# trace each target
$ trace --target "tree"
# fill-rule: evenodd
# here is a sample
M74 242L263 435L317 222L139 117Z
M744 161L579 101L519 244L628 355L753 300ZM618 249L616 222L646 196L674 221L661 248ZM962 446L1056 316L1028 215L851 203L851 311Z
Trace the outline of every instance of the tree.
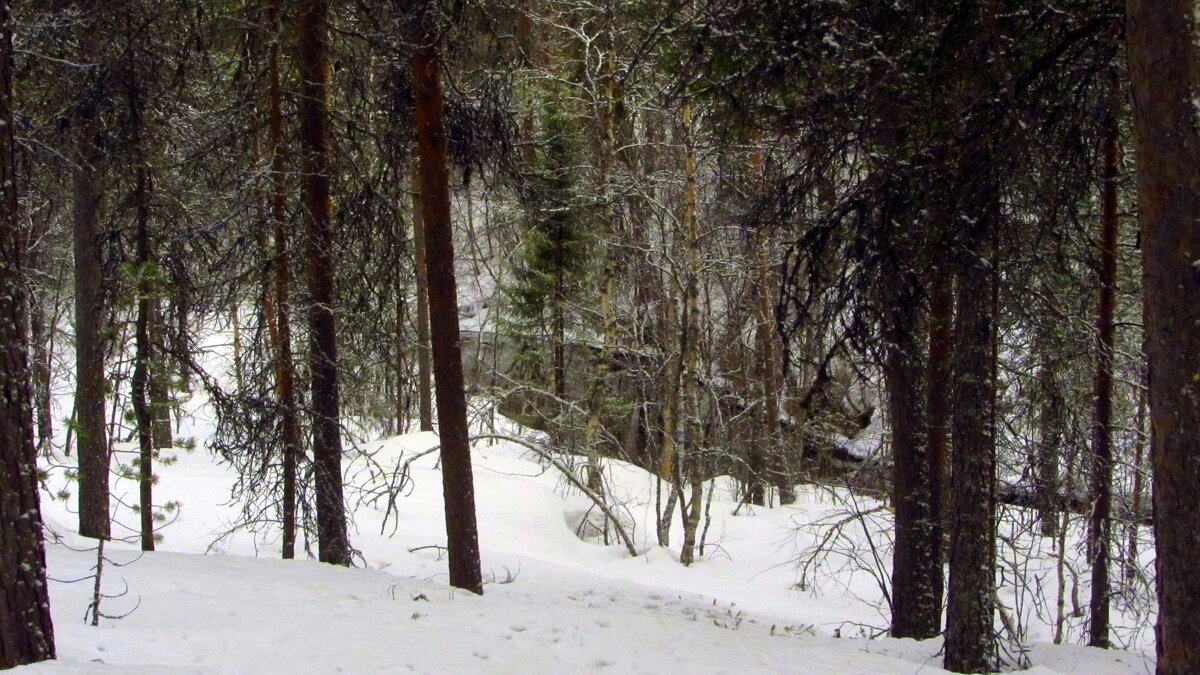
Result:
M74 171L75 341L76 359L76 385L75 410L78 466L80 535L107 540L110 534L109 493L109 455L105 416L106 379L104 370L105 346L103 338L103 273L101 259L100 217L104 195L100 185L102 151L98 144L107 75L99 61L96 15L101 9L94 0L80 2L82 17L79 26L77 61L83 65L83 79L72 108L72 124L75 136Z
M413 21L415 49L411 67L425 243L433 364L442 468L450 585L479 594L483 592L476 518L459 327L447 164L447 148L441 79L441 60L433 27L435 3L427 2L414 9Z
M1107 117L1102 141L1100 269L1097 327L1097 366L1095 380L1095 421L1093 432L1092 492L1093 502L1088 543L1092 559L1092 577L1090 607L1089 645L1096 647L1109 647L1110 564L1113 463L1113 405L1114 319L1116 300L1118 217L1117 191L1118 153L1118 131L1116 115L1114 110Z
M286 207L285 154L280 75L280 39L279 0L271 0L267 10L267 27L271 35L267 64L270 177L270 218L274 248L269 267L271 273L263 292L268 301L265 313L273 349L277 395L281 409L281 427L283 444L281 517L282 521L281 556L287 560L295 557L297 509L297 473L303 450L299 414L296 402L291 330L291 297L292 285L289 250L290 230Z
M12 90L13 51L10 2L0 2L0 670L55 658L54 636L49 603L44 545L39 500L26 338L25 301L21 265L22 237L19 231L13 132Z
M306 230L306 265L309 294L310 362L313 420L313 451L320 561L342 565L350 565L350 551L347 537L341 466L342 452L337 352L337 334L334 311L334 279L332 206L330 197L331 157L329 118L328 4L326 0L307 0L299 6L298 57L300 76L299 114L304 176L303 186Z
M1132 87L1139 221L1141 225L1152 442L1154 520L1156 543L1156 578L1159 609L1157 629L1157 672L1162 675L1200 672L1200 622L1196 621L1195 610L1200 604L1200 580L1193 566L1200 553L1200 381L1200 271L1200 133L1196 123L1195 95L1200 88L1200 74L1195 17L1198 7L1194 0L1128 0L1126 34Z

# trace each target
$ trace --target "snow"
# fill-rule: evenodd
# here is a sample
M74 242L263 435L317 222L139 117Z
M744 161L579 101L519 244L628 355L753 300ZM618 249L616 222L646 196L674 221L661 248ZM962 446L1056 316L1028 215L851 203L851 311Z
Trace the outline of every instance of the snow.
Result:
M108 594L128 593L103 601L103 614L128 616L92 627L83 621L92 591L93 542L72 533L74 500L43 499L44 516L61 542L48 544L52 602L60 660L17 670L32 673L321 673L418 672L559 673L572 671L738 673L802 671L824 673L940 673L940 642L866 638L887 621L875 606L882 595L874 578L832 567L826 572L836 583L800 592L795 559L816 539L811 524L836 515L840 508L825 489L800 488L797 505L774 508L737 507L726 480L718 480L705 556L690 568L678 564L678 549L657 547L654 532L655 479L642 470L622 462L607 461L608 490L634 535L639 556L631 558L622 546L576 535L578 524L594 516L589 501L511 442L478 441L473 452L485 593L482 598L449 588L437 547L446 544L436 452L412 462L412 487L403 491L385 524L386 499L368 503L363 492L382 487L370 466L387 468L437 444L433 433L417 433L370 443L348 452L344 463L353 513L352 544L361 554L356 568L344 569L307 560L281 561L276 529L230 531L239 518L239 505L227 503L234 473L202 449L213 427L202 395L195 396L181 437L195 437L198 450L168 450L178 461L158 468L156 502L179 501L178 518L164 529L159 552L140 554L132 543L110 543L103 587ZM1152 663L1132 652L1039 644L1032 650L1033 672L1127 675L1152 671ZM73 459L60 456L48 479L49 494L75 487L65 481ZM114 476L113 493L126 503L135 501L136 483ZM509 425L496 432L529 437L524 430ZM671 542L683 538L677 514ZM136 517L125 511L116 520L134 525Z

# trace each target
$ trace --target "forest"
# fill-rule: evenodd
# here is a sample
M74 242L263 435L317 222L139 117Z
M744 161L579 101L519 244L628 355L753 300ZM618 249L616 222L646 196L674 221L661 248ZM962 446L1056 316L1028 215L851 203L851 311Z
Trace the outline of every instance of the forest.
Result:
M0 0L0 669L34 665L27 672L807 672L891 672L1200 673L1200 225L1200 1L1168 0ZM404 665L355 644L412 646ZM245 613L248 633L210 621ZM287 623L326 647L306 653ZM277 607L268 587L297 598Z

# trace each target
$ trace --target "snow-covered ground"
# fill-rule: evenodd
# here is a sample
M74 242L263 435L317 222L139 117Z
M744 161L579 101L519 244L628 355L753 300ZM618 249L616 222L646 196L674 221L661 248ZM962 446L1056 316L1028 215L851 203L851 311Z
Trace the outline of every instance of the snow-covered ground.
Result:
M93 627L83 621L92 592L93 542L74 535L73 499L43 499L44 515L60 542L47 548L60 661L25 668L29 672L239 673L482 672L558 673L575 671L717 673L777 672L854 673L940 673L939 642L865 638L887 623L875 605L883 594L873 576L828 566L819 574L836 583L798 586L797 558L818 536L807 524L835 516L842 508L826 490L802 489L797 505L774 509L738 507L721 481L709 509L706 556L689 568L677 563L678 549L654 545L655 480L641 469L615 461L607 464L610 495L633 532L639 556L630 558L624 547L577 536L578 525L589 516L590 502L513 442L475 443L475 482L485 586L483 598L449 588L438 548L446 542L436 452L412 462L412 480L385 521L386 499L365 503L362 491L381 488L380 473L437 443L431 432L373 442L347 454L348 501L356 505L350 540L361 555L359 568L343 569L306 560L281 561L276 529L235 530L241 508L228 502L235 475L203 449L213 424L199 395L181 437L195 437L197 449L164 451L177 461L160 469L155 502L179 502L178 518L164 529L159 552L141 555L132 544L111 543L104 575L104 592L123 595L105 600L100 611L113 617ZM1139 674L1152 671L1152 663L1136 653L1039 644L1032 650L1033 673ZM64 478L72 460L62 457L46 484L53 491L73 488ZM126 503L136 502L136 484L114 477L114 493ZM118 511L117 522L135 523L134 514ZM683 536L676 516L671 542Z

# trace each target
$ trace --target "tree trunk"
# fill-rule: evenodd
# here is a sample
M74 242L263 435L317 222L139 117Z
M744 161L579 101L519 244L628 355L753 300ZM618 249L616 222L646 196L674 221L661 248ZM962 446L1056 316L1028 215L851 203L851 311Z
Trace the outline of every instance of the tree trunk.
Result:
M299 50L300 92L298 108L303 159L307 278L311 303L309 308L313 451L319 557L322 562L350 565L350 557L343 498L336 327L333 310L334 294L333 234L330 193L330 137L328 104L330 71L327 40L328 0L307 0L299 5Z
M1200 603L1200 578L1194 568L1200 554L1200 388L1200 302L1200 223L1200 130L1196 125L1195 95L1200 86L1194 0L1128 0L1126 33L1133 93L1134 132L1138 178L1138 208L1142 239L1151 422L1157 593L1159 606L1157 633L1157 672L1161 675L1200 672L1200 624L1195 615Z
M291 283L289 245L289 226L286 209L285 154L281 105L279 26L279 0L272 0L268 9L269 26L276 38L271 43L268 56L268 102L271 172L271 215L274 230L273 283L273 310L275 331L270 335L275 361L276 388L281 410L281 425L283 450L282 490L282 558L291 560L295 555L297 511L297 482L298 464L303 453L301 429L295 395L294 370L290 325L291 309L290 301Z
M956 278L952 404L952 489L954 501L950 555L944 668L961 673L990 672L997 661L993 627L995 579L995 455L994 436L993 323L992 306L994 271L989 261L993 238L993 213L983 213L974 218L964 237Z
M23 284L13 139L12 92L12 38L9 2L0 2L0 192L0 670L55 658L54 634L50 611L36 463L25 326Z
M1135 455L1132 466L1133 478L1131 504L1131 517L1128 524L1128 536L1124 575L1127 583L1131 582L1140 570L1139 557L1139 536L1144 488L1143 483L1143 461L1146 445L1147 392L1144 388L1139 392L1135 426Z
M607 378L614 343L616 339L615 320L612 303L616 274L615 261L610 240L616 235L615 216L611 186L612 172L615 161L613 117L615 68L615 54L611 46L606 53L606 64L604 94L599 109L601 136L601 153L600 200L602 205L601 242L602 271L599 300L603 333L603 344L596 354L589 415L585 432L585 449L588 461L587 485L594 492L603 495L603 479L597 438L603 423L602 417L609 394Z
M1059 515L1059 498L1062 493L1059 476L1060 453L1065 427L1065 405L1060 383L1051 362L1047 360L1041 365L1039 378L1044 397L1039 423L1040 436L1035 452L1035 486L1038 508L1038 517L1042 535L1048 537L1058 537Z
M79 495L79 531L82 536L105 539L110 536L109 491L109 458L105 421L105 398L104 347L101 336L103 283L100 250L100 214L102 198L98 177L100 154L96 146L100 121L95 96L84 96L73 112L73 125L77 134L73 181L74 200L73 215L74 226L76 389L75 397ZM98 9L94 1L85 3L80 9L87 20L80 26L79 63L95 64L97 56L94 31L90 25L92 16ZM89 87L99 87L97 67L91 65L87 78Z
M928 457L930 477L931 512L935 514L934 531L930 536L937 544L939 565L936 572L942 578L938 583L944 586L944 573L941 562L945 562L946 550L944 539L949 518L948 510L953 504L947 470L951 421L950 388L953 348L952 334L954 315L953 273L944 267L934 270L930 284L928 332L928 360L926 378L926 401ZM946 253L942 251L943 261L948 260Z
M134 413L139 450L138 461L140 533L141 550L154 551L153 466L154 447L153 436L153 419L149 402L149 382L153 348L150 337L150 325L153 307L151 296L155 292L150 283L151 252L149 230L149 201L150 181L149 170L145 164L141 122L141 96L135 76L130 74L128 101L131 124L130 138L136 163L134 196L137 297L134 367L131 379L131 397Z
M51 321L47 322L47 314L44 302L37 298L29 298L31 349L33 360L31 377L32 381L37 435L37 446L40 454L48 452L53 438L53 423L51 385L52 381L51 360L52 339L54 331L53 321L54 315L50 315ZM36 270L36 264L30 263Z
M778 492L780 504L794 503L794 492L786 454L777 436L779 413L779 386L772 297L775 279L771 273L772 243L768 226L764 223L758 227L756 303L757 309L756 341L759 361L759 378L763 403L760 427L760 441L751 445L748 455L750 474L749 503L763 505L765 501L764 475L768 458L772 463L770 472ZM756 147L752 152L750 163L756 187L760 192L763 188L763 159L761 149Z
M887 352L884 367L893 455L893 502L895 521L891 601L893 637L927 639L940 635L943 584L939 522L941 515L935 508L934 481L928 449L923 348L919 338L921 326L919 297L912 293L895 292L905 287L903 279L894 279L885 293L890 319L886 332Z
M415 168L412 179L413 183L412 193L413 215L414 269L416 281L418 358L418 408L420 431L433 431L431 358L430 347L429 287L427 273L427 254L419 168Z
M1095 418L1093 442L1092 486L1093 506L1089 530L1089 550L1092 556L1089 645L1095 647L1109 648L1110 563L1112 480L1112 438L1114 321L1117 265L1116 252L1118 231L1117 194L1118 131L1115 115L1110 113L1105 123L1102 172L1100 264L1100 295L1098 305L1097 370L1095 380Z
M412 77L423 217L428 258L429 304L442 469L450 584L481 595L482 585L460 340L447 166L447 142L444 125L440 58L432 32L423 24L431 18L417 15L414 21L417 48L412 60Z
M684 220L687 230L688 265L686 280L686 305L683 318L680 360L683 364L683 438L678 489L682 491L684 478L691 484L690 508L684 508L684 528L681 546L681 563L687 565L693 563L703 490L702 471L702 459L699 449L699 405L698 382L699 294L699 237L697 211L696 160L692 132L692 115L690 102L684 101L682 110L685 145L685 174L687 182Z
M153 445L155 449L170 448L173 444L171 424L171 409L169 387L168 360L164 351L164 319L160 300L157 296L151 299L151 309L149 321L149 335L152 351L148 387L150 411L152 419L152 427Z

